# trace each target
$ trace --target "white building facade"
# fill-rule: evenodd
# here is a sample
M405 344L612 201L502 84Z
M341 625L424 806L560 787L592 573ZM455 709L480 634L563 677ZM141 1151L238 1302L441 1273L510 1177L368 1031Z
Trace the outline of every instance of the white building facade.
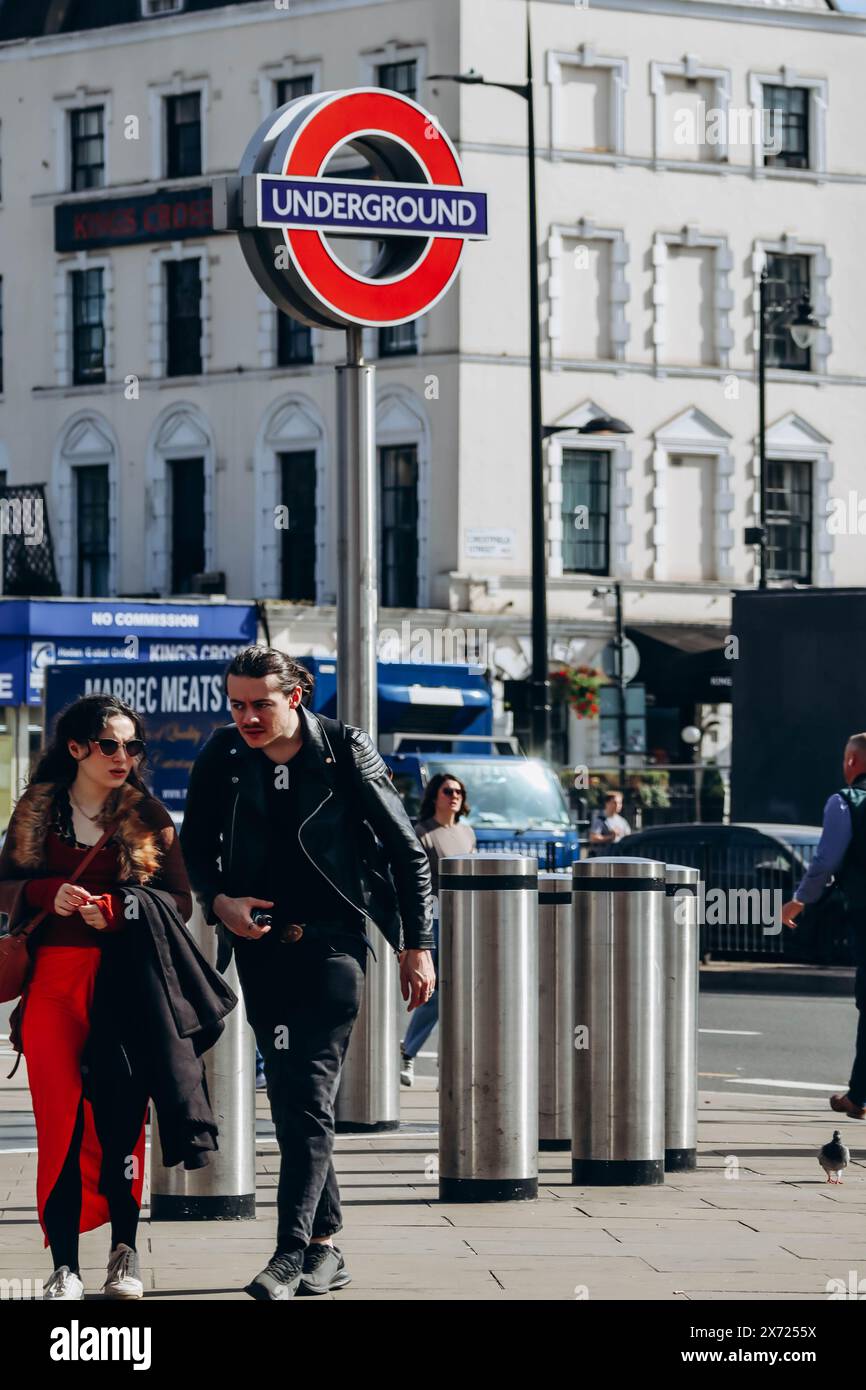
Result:
M210 178L235 171L248 138L271 108L302 92L379 84L407 92L436 115L461 153L467 185L488 191L491 239L467 245L459 281L422 322L364 338L377 372L382 624L392 648L406 621L456 657L481 654L499 679L525 676L529 649L530 562L526 107L515 94L427 80L475 67L493 82L524 79L526 6L519 0L260 0L190 12L181 1L130 0L127 22L23 37L0 44L2 359L0 466L12 488L44 483L57 577L62 594L166 595L208 590L284 603L271 609L272 637L300 653L333 651L336 578L335 375L343 335L293 328L256 288L233 235L213 235L206 201ZM861 234L866 206L866 150L859 102L866 19L809 3L726 3L708 0L532 0L545 424L560 427L545 444L551 656L574 664L593 661L611 633L610 596L593 592L622 583L626 626L684 650L723 644L733 588L756 583L756 553L743 536L759 515L756 371L759 274L766 263L777 301L808 295L822 331L804 351L777 321L768 340L767 459L770 582L835 586L865 582L859 500L866 375ZM592 434L582 428L599 415L623 421L631 432ZM599 752L574 726L571 756Z

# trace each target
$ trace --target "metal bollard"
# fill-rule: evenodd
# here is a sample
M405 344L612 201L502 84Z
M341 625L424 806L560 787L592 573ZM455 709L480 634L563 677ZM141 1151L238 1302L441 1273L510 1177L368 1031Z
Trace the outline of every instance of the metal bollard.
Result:
M699 949L698 899L700 871L692 867L667 864L666 868L665 929L665 1172L689 1171L696 1168L697 1118L697 1076Z
M538 1020L537 859L509 852L445 857L439 864L440 958L439 1198L443 1201L470 1202L536 1199L538 1187Z
M226 1017L224 1030L217 1044L204 1055L207 1089L218 1130L218 1152L208 1154L208 1166L188 1172L181 1164L169 1169L164 1166L155 1123L151 1130L151 1156L150 1197L151 1221L255 1219L255 1052L253 1035L247 1020L234 959L224 978L240 999L235 1009ZM215 931L206 924L197 904L188 929L211 965L216 961L217 943Z
M374 943L377 959L368 951L365 982L361 1007L353 1027L343 1064L335 1104L335 1133L381 1132L400 1129L398 1001L399 997L399 971L391 949L372 923L366 919L365 931Z
M583 1185L656 1185L664 1182L664 1031L663 1008L665 865L656 861L625 857L598 857L573 863L575 1025L572 1142L572 1182Z
M571 871L539 872L538 919L539 962L539 1147L541 1151L568 1150L571 1146L573 1066L574 966L572 894Z

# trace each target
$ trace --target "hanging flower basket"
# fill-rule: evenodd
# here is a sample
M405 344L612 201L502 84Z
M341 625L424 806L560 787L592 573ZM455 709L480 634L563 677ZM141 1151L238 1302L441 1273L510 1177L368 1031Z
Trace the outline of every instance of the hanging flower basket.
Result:
M552 672L550 677L554 690L558 689L570 705L579 719L598 717L600 708L599 701L599 687L608 680L603 671L583 665L576 667L564 666Z

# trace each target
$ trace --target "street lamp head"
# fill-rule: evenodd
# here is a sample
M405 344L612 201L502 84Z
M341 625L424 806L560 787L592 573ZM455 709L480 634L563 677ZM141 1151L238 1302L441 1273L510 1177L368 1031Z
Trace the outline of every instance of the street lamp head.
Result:
M821 329L820 323L814 317L808 294L804 294L798 304L795 316L788 326L794 342L799 349L806 349L814 346Z
M430 81L452 81L459 84L468 85L475 85L484 83L484 76L471 67L468 72L463 74L429 74L427 80Z
M633 432L632 428L619 418L602 415L588 420L584 425L579 427L577 432L581 434L629 434Z
M693 725L685 727L681 732L681 738L687 744L693 746L697 745L701 741L702 735L701 730Z
M569 425L542 425L542 438L547 439L554 435L561 433L594 434L629 434L633 432L628 425L616 417L602 415L591 419L581 426Z

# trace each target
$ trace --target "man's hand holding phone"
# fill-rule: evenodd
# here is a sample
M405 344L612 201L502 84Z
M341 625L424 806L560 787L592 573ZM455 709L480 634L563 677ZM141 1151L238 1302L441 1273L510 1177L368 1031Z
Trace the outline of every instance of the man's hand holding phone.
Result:
M268 909L274 906L273 902L252 897L231 898L223 894L218 894L213 903L213 910L226 927L233 933L245 939L258 940L272 929L266 924L259 925L251 915L254 909Z

